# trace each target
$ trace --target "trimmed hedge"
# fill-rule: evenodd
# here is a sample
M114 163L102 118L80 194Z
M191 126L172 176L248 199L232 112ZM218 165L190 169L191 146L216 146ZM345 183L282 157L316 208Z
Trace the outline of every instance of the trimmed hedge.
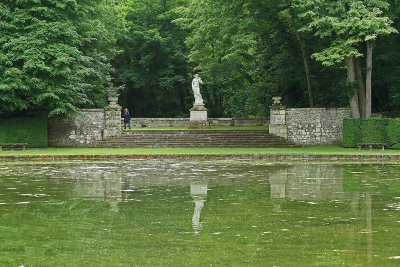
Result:
M396 119L390 119L388 125L388 136L389 146L394 148L396 149L400 149L400 119L398 118L394 118Z
M362 141L359 143L382 143L388 145L388 120L390 119L384 118L369 118L367 119L362 119L361 125L361 129Z
M346 118L343 122L343 143L342 143L344 147L356 147L358 143L382 143L389 147L396 148L400 148L400 119L380 118L370 118L366 119L352 118Z
M47 118L37 117L32 118L22 118L4 119L0 119L0 143L27 143L29 147L48 147L47 124Z
M362 139L361 130L361 124L362 120L360 119L345 118L343 121L343 138L342 145L345 147L356 147L357 143L360 143Z

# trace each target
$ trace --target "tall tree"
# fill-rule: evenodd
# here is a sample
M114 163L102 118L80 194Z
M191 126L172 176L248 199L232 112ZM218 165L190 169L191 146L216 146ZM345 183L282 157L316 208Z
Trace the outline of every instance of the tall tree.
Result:
M47 110L49 115L64 114L74 111L79 107L100 105L104 103L105 89L109 83L109 74L112 68L108 63L108 55L109 45L113 38L109 38L111 34L99 18L103 15L105 0L98 1L94 4L87 0L49 0L37 1L23 0L15 1L7 0L1 2L0 13L1 21L0 30L0 112L14 112L24 110Z
M389 6L387 2L382 0L347 0L339 1L317 0L295 0L292 5L301 13L300 17L309 19L309 24L302 29L305 31L314 31L318 37L331 39L331 45L327 48L313 55L316 60L320 61L325 65L330 66L339 63L345 62L347 69L347 75L349 82L358 84L354 89L353 93L350 98L350 106L354 117L371 117L371 97L372 85L371 81L372 73L372 53L375 41L379 36L388 35L397 31L391 26L392 22L388 17L383 15L383 10L387 10ZM360 57L366 56L365 67L365 78L362 70Z
M251 114L256 115L258 107L252 103L257 94L254 86L255 82L252 72L256 69L255 55L256 57L257 36L254 31L257 26L252 13L253 6L249 1L204 0L200 1L192 1L186 12L185 20L180 20L180 25L188 28L191 32L186 42L190 49L189 60L194 66L193 72L200 72L205 83L206 103L210 108L212 116L247 116Z
M117 82L125 85L125 89L120 98L121 104L130 108L135 116L158 117L174 117L185 116L190 108L189 104L191 95L190 88L189 65L187 61L187 48L184 42L188 32L180 28L173 21L180 16L178 7L185 5L187 1L179 0L147 0L139 1L131 0L126 7L126 35L119 40L119 47L123 52L115 58L114 64L117 71Z

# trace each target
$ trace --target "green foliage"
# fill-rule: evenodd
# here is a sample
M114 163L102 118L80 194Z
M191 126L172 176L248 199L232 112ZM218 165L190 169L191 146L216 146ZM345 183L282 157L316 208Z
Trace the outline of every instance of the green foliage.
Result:
M398 32L395 28L391 26L392 22L389 17L384 15L383 11L388 9L389 5L386 1L378 0L346 0L342 1L314 0L295 0L292 5L300 12L300 17L308 22L301 30L310 32L313 31L315 35L321 38L327 38L331 40L331 45L320 52L314 54L315 59L328 66L343 62L348 57L359 57L363 56L363 52L358 45L367 41L376 40L378 36L387 35Z
M188 51L184 43L187 32L176 25L173 21L180 16L178 6L183 5L182 1L174 0L155 1L147 0L143 1L131 1L126 7L126 35L119 39L119 47L123 52L115 58L114 64L117 70L117 82L125 85L125 89L120 98L120 103L129 108L134 116L155 117L173 117L186 116L191 103L191 92L189 70L189 66L187 58Z
M374 70L372 98L373 111L400 111L400 39L394 34L400 27L400 9L396 1L370 0L350 0L338 1L316 0L273 0L267 1L245 0L230 1L222 0L142 0L95 1L85 0L48 0L36 1L21 0L17 1L1 1L0 7L0 113L10 113L28 110L47 110L50 115L67 114L83 107L101 107L105 105L108 93L106 89L113 86L126 85L120 97L120 104L130 108L133 116L156 117L186 117L193 101L190 83L193 73L200 73L204 82L201 89L210 116L252 117L267 116L272 96L280 95L288 107L308 107L307 84L305 72L304 58L308 59L310 54L324 65L314 61L309 61L309 71L315 107L342 107L347 105L349 93L353 87L344 83L345 75L341 62L348 56L361 57L366 53L362 45L367 41L374 41Z
M361 143L362 137L361 129L362 119L350 118L345 118L343 121L343 136L342 145L345 147L356 147L357 143Z
M27 143L29 147L47 147L48 143L47 134L47 118L39 117L35 117L31 118L24 118L4 119L0 119L0 143Z
M370 118L366 119L362 119L361 128L362 142L360 143L380 143L387 144L388 142L388 119L382 118Z
M394 119L390 119L388 123L388 137L389 145L394 148L396 149L400 149L400 119L398 118L392 118Z
M375 110L381 111L394 112L398 113L400 109L400 51L398 48L400 45L400 39L398 34L395 35L385 36L377 40L374 50L376 55L374 65L376 66L374 69L373 86L379 89L374 91L375 93L373 100L375 100ZM394 26L396 29L400 29L400 5L392 5L389 13L394 22Z
M206 104L210 111L210 116L225 116L244 117L261 113L265 116L265 104L260 108L258 103L265 103L265 93L259 93L263 88L258 86L255 79L256 61L257 34L255 30L258 28L255 18L252 14L253 4L241 0L228 3L222 0L213 1L206 0L193 2L184 12L185 16L176 22L182 27L190 30L186 43L190 49L189 60L194 66L193 72L200 72L205 85L204 89Z
M398 128L400 121L397 119L375 118L364 119L350 118L346 118L343 122L343 141L342 145L345 147L356 147L358 143L382 143L391 147L392 147L400 140L400 136L398 133Z
M353 116L371 117L372 103L372 84L371 82L373 61L372 59L374 42L381 36L385 36L399 32L392 26L393 21L383 13L389 8L388 2L384 0L346 0L340 1L318 0L295 0L292 4L294 9L298 10L299 17L304 20L304 26L301 30L305 32L312 32L321 39L329 40L330 44L319 52L313 53L313 58L327 66L331 66L346 63L348 79L352 81L356 80L360 81L359 93L354 92L350 104ZM365 75L361 69L360 61L355 59L365 56L366 60Z
M6 1L1 4L0 16L2 20L0 27L0 111L7 112L44 109L49 111L49 115L63 114L73 111L78 107L91 106L98 106L104 103L105 89L109 83L109 74L111 70L107 57L111 55L109 45L113 43L112 32L108 30L101 19L104 13L102 8L106 7L106 0L97 1L95 6L92 1L62 0L48 0L44 1Z

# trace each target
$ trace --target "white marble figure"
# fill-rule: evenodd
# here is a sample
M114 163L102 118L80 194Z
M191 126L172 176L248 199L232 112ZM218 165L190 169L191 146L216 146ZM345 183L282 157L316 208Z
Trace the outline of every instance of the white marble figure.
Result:
M195 105L204 105L202 97L200 91L200 84L204 84L203 83L201 79L198 74L195 74L195 76L192 81L192 89L194 94L195 100Z

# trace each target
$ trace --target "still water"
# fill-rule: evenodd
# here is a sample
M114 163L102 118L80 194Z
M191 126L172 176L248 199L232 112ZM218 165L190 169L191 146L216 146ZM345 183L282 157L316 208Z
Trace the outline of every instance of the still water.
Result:
M203 161L132 160L115 162L80 162L31 164L0 164L0 266L400 266L400 164L324 164L308 163L274 164L263 161L235 161L231 160Z

